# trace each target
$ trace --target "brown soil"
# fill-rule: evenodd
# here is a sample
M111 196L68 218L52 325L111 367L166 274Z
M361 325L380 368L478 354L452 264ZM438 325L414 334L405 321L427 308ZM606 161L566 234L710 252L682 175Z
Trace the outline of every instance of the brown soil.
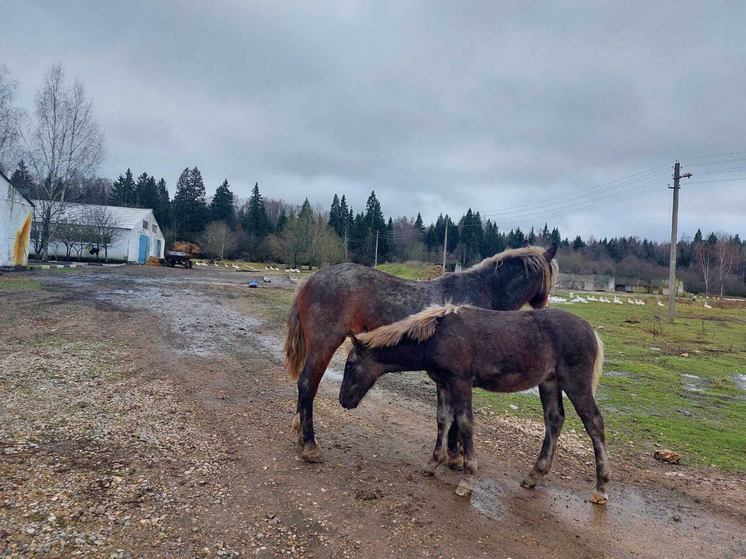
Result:
M179 557L211 556L380 557L740 557L746 555L746 494L742 476L665 464L610 448L613 478L606 508L589 503L594 473L589 440L568 433L550 474L533 491L520 488L519 481L532 464L540 445L542 427L499 416L478 415L476 439L480 471L473 496L467 500L453 494L460 474L442 467L434 478L421 477L419 468L431 451L435 436L434 388L422 375L410 374L383 379L356 411L344 411L337 402L338 376L332 369L323 380L315 409L317 436L325 457L324 464L303 464L290 428L295 409L295 387L281 367L282 321L265 319L247 287L248 275L224 270L189 270L130 267L68 274L30 273L21 278L41 280L48 289L39 291L0 288L0 311L4 326L0 349L0 397L8 403L0 414L0 556ZM279 274L266 289L291 289L285 277ZM339 371L341 355L331 365ZM0 278L9 287L15 278Z

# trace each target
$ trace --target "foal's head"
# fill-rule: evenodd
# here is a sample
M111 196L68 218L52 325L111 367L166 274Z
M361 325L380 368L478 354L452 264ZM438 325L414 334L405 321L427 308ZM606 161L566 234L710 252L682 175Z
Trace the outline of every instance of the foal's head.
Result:
M357 407L362 399L381 375L385 373L384 365L373 359L370 348L352 336L353 347L348 355L345 367L343 380L339 396L340 404L347 409L352 409Z

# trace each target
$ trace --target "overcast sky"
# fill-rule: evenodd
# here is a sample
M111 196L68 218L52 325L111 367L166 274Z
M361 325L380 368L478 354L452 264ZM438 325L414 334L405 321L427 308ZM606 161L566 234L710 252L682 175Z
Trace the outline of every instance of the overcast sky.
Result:
M494 216L501 228L559 225L563 237L637 235L664 241L670 236L670 176L675 158L696 176L682 183L679 232L693 234L698 227L746 235L746 180L708 181L746 177L746 152L717 158L686 159L746 150L746 4L739 2L444 2L276 1L146 1L109 2L10 0L4 4L0 59L20 82L20 103L29 108L46 71L57 60L86 84L107 139L107 155L100 173L113 179L127 168L165 178L171 193L183 167L200 167L210 196L225 177L236 194L245 198L256 181L264 195L300 204L305 197L327 209L334 193L345 194L358 211L374 189L387 217L420 213L428 223L442 212L458 217L469 207Z

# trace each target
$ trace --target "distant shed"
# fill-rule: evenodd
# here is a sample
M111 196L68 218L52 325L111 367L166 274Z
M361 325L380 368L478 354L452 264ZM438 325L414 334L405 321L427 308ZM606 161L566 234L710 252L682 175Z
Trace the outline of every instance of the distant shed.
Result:
M156 220L152 209L111 206L99 206L87 204L66 203L63 211L58 213L58 220L77 225L90 225L88 221L92 210L104 211L111 216L117 227L121 232L115 244L108 248L108 255L110 259L123 260L127 262L144 264L150 256L164 257L165 241L162 231ZM49 248L49 256L65 256L66 252L65 246L58 242L51 242ZM39 206L49 202L38 201Z
M28 194L14 187L6 176L0 171L0 268L24 268L27 263L33 216L33 205Z

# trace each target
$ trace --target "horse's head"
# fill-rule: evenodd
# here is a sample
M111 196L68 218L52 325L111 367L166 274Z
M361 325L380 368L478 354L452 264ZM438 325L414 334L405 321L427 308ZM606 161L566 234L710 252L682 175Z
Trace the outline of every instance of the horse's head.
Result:
M553 242L549 248L545 251L543 255L548 267L548 277L542 277L538 284L539 285L534 296L527 303L534 309L542 309L548 307L549 299L549 294L557 279L558 269L557 263L553 260L558 248L556 243Z
M365 395L384 372L384 366L373 358L368 347L351 335L353 347L348 355L345 367L343 380L339 396L340 404L347 409L356 408Z

